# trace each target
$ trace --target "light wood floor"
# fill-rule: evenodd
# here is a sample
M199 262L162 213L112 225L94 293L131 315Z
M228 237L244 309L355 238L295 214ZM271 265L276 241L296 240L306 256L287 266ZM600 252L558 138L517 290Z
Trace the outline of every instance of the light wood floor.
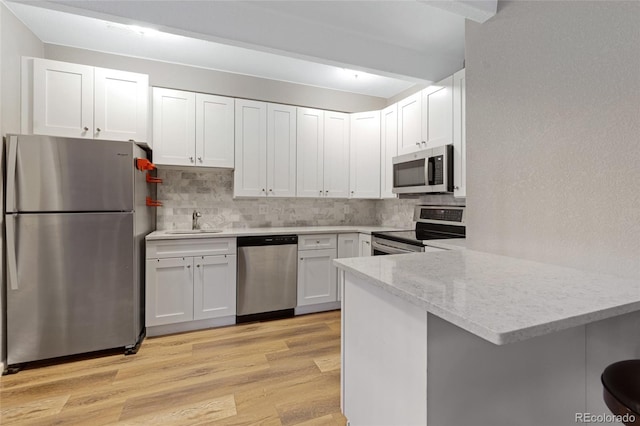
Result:
M336 311L268 322L249 324L146 339L136 355L128 356L118 354L29 369L0 379L0 424L39 425L109 424L232 425L345 425L345 419L340 413L339 395L340 381L340 311Z

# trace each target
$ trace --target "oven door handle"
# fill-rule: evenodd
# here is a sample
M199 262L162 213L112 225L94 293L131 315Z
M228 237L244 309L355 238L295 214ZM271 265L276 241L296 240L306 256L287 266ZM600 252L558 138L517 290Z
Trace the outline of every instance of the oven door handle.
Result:
M378 242L373 241L372 246L373 250L376 250L384 252L387 254L397 254L416 253L413 251L405 250L378 243Z

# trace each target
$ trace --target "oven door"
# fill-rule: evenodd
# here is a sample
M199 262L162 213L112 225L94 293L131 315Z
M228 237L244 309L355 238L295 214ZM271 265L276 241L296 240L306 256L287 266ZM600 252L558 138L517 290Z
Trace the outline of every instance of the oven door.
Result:
M372 254L375 256L381 255L400 254L423 252L424 250L424 246L420 246L393 241L378 237L374 237L372 244Z

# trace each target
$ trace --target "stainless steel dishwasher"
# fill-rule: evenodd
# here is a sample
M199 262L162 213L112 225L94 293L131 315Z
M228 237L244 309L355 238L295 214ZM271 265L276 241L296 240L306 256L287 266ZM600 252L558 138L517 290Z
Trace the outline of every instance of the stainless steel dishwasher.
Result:
M244 322L293 316L297 300L297 247L298 237L294 235L281 235L277 236L263 236L237 237L238 254L237 259L237 309L236 318L237 322Z

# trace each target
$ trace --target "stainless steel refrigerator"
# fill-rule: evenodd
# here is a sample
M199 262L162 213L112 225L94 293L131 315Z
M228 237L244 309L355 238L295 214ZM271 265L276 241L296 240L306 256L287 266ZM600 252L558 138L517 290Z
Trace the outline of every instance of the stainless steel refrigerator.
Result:
M24 135L9 135L6 139L6 189L5 194L6 336L7 364L11 367L26 362L107 349L123 347L127 351L135 351L144 327L142 305L144 238L154 227L154 211L145 205L149 190L144 173L134 168L135 158L147 158L146 152L132 142L105 141Z

